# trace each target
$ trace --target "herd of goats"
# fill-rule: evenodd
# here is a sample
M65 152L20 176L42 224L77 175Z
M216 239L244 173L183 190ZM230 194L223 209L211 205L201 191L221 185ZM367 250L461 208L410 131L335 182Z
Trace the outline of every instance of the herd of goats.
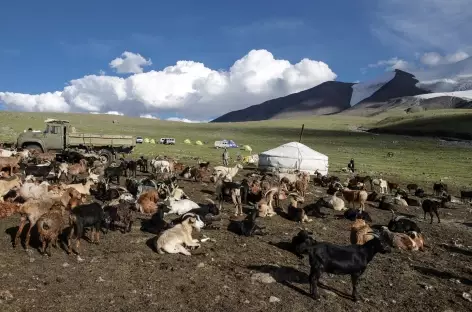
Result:
M319 298L317 283L322 272L351 275L353 300L357 300L357 282L376 253L386 253L391 251L391 247L411 251L424 250L424 238L418 225L410 218L395 213L414 205L422 207L425 220L428 213L431 217L431 224L435 213L439 224L439 209L449 203L461 200L448 194L446 184L441 181L433 186L434 195L426 196L425 191L414 184L407 185L404 191L399 185L382 179L356 175L343 182L336 176L324 176L316 172L313 178L305 172L280 173L251 171L240 181L234 181L237 174L243 167L239 163L232 167L216 166L211 168L210 163L197 161L194 166L187 166L166 157L127 159L123 157L106 166L97 159L75 151L65 151L61 154L39 153L26 150L0 149L0 220L17 213L22 217L12 246L18 246L25 224L30 222L24 245L28 251L31 230L36 225L41 245L40 250L41 254L51 255L51 244L55 247L64 232L67 253L75 252L80 259L80 241L88 227L91 231L89 242L99 244L101 229L104 233L119 227L123 233L130 232L136 219L141 219L141 230L155 234L154 249L161 254L172 253L191 255L189 250L198 248L205 238L200 240L192 238L192 230L199 231L203 228L219 228L223 201L228 200L234 204L234 213L229 218L229 230L243 236L264 235L264 227L258 224L257 218L268 218L278 214L297 223L307 223L312 221L311 217L325 218L322 208L343 212L344 218L352 221L350 245L339 245L314 240L311 232L303 229L291 240L291 251L300 258L309 254L310 272L310 293L315 298ZM213 182L215 189L215 202L208 197L203 204L192 201L178 185L180 179ZM373 221L365 208L366 201L378 203L378 208L392 212L393 216L388 225L373 229L368 224ZM327 189L326 193L311 203L304 204L310 184ZM137 179L137 171L151 174L141 179ZM462 199L472 197L472 192L461 192ZM288 200L288 207L282 210L280 201ZM165 221L166 215L178 215L171 221ZM126 178L125 186L119 185L122 177ZM75 251L70 242L75 238ZM244 215L243 204L248 208Z

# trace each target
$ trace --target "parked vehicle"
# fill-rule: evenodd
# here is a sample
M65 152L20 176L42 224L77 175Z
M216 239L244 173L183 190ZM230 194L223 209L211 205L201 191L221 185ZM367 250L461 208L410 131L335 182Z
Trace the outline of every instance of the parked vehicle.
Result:
M143 143L144 139L142 137L138 136L137 138L136 136L136 143L141 144Z
M75 132L75 128L70 125L69 121L65 120L45 119L46 129L42 132L27 131L19 134L16 144L17 148L23 148L31 150L36 150L40 152L53 152L60 155L65 150L75 150L82 153L96 153L98 157L105 165L109 165L111 161L115 160L117 154L127 154L131 152L136 145L136 137L128 135L117 135L97 134L83 133Z
M176 144L175 143L175 138L162 138L159 140L159 144L172 145Z
M214 147L218 149L219 148L237 148L238 146L234 141L230 140L223 140L219 141L215 141L214 146Z

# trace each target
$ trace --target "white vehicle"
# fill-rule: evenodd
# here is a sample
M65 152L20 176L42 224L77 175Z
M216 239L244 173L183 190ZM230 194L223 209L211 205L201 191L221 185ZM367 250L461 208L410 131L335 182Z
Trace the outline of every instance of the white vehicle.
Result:
M171 145L175 145L175 138L162 138L159 140L159 144Z
M142 144L144 140L143 139L142 137L138 136L136 138L136 143Z
M238 147L235 143L234 141L230 140L222 140L220 141L215 141L214 143L214 147L218 149L219 148L234 148Z

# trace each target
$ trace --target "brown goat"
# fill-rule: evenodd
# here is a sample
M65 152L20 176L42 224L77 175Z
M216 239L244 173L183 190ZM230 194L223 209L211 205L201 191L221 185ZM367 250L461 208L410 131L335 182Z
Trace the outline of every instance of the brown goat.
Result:
M71 187L72 188L68 188L62 195L60 200L63 206L68 209L72 209L74 207L70 207L71 200L74 199L80 199L82 198L82 194L77 191L76 189Z
M354 204L355 202L359 203L359 207L361 211L364 211L365 207L365 203L367 199L368 195L366 191L364 190L351 190L347 188L345 188L341 190L342 193L344 198L349 202L347 203L352 203L352 208L356 208Z
M305 197L308 186L309 180L309 174L305 172L302 172L299 179L295 182L295 190L303 197Z
M157 201L159 200L159 196L157 190L152 189L141 194L138 199L136 205L137 208L141 213L146 214L152 214L156 213L158 208L157 205Z
M85 159L80 159L80 160L78 164L69 165L67 174L69 175L69 174L73 177L74 181L78 175L81 174L87 173L87 163Z
M6 218L20 211L20 205L16 203L10 202L0 202L0 220L4 218Z
M64 227L64 222L62 212L62 206L60 203L56 203L51 209L50 211L44 214L38 219L37 224L38 232L41 243L42 243L41 252L43 254L47 253L48 256L51 256L50 247L51 243L57 249L57 241L60 234L61 234ZM48 249L46 252L46 248Z
M368 224L366 224L365 220L361 219L356 219L354 223L352 224L350 238L351 244L363 245L364 244L368 241L374 238L373 233L372 235L372 230Z
M17 155L10 157L0 157L0 170L5 169L3 168L8 168L10 176L13 175L13 171L15 168L19 168L19 162L21 159L21 155L17 154Z

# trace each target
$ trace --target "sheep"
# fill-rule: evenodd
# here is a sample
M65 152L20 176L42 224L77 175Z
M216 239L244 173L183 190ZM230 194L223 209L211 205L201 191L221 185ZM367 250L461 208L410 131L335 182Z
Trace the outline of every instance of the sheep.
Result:
M0 157L0 170L4 169L5 168L9 168L9 172L10 176L13 175L13 171L15 168L19 168L19 162L21 158L21 155L17 155L19 154L16 155L11 157Z
M158 195L157 190L153 189L151 190L146 191L139 195L138 200L137 200L135 205L137 210L142 213L145 214L152 214L156 212L157 210L157 201L159 200L159 196Z
M175 200L174 198L170 197L164 201L170 210L165 214L176 214L181 215L186 213L193 209L201 207L198 204L194 202L189 199Z
M115 222L119 222L123 223L124 227L121 233L129 232L131 231L133 222L135 221L136 217L135 213L131 210L132 204L130 203L119 203L116 205L109 205L104 207L104 211L109 217L110 221L109 225L113 231L115 228Z
M262 231L266 228L260 226L256 223L256 219L258 215L258 210L255 208L250 211L250 212L243 220L239 220L234 218L230 218L230 222L227 229L239 235L243 235L247 237L257 235L261 236L266 234Z
M3 196L4 196L12 189L21 187L22 184L21 180L18 176L14 175L13 178L6 180L0 180L0 201L3 201Z
M405 217L401 216L395 216L395 214L393 210L392 213L392 217L387 226L390 231L394 232L403 233L407 233L411 231L415 231L416 232L421 233L421 231L417 224L413 221Z
M101 228L103 222L106 221L106 215L99 203L93 202L94 203L80 205L72 209L71 213L69 217L69 221L70 229L67 240L68 244L68 254L72 254L71 238L75 232L76 238L76 252L79 256L80 239L83 237L85 228L90 227L92 228L91 239L90 241L93 243L99 244L100 236L99 232Z
M44 214L49 211L54 204L55 200L47 197L40 200L32 199L34 200L28 200L23 204L21 206L18 212L21 214L20 222L18 230L15 236L14 242L13 246L16 247L19 242L21 234L27 221L29 221L29 226L25 242L25 249L28 250L29 248L29 244L31 231L34 226L39 218Z
M90 187L95 184L94 183L92 180L88 179L87 180L85 183L69 184L64 184L62 185L62 189L66 189L73 188L77 190L80 193L84 195L90 195Z
M408 184L406 187L409 193L410 191L410 194L412 190L416 192L418 188L419 188L417 184Z
M42 243L41 252L43 255L46 254L51 257L50 246L51 242L54 247L57 248L57 241L59 236L62 232L64 225L61 207L59 203L59 207L55 206L48 212L44 214L38 219L37 224L38 232L41 243Z
M191 235L192 233L192 228L199 232L204 225L202 221L199 220L195 217L189 217L180 223L171 228L166 230L159 236L154 239L154 246L159 254L163 254L166 252L171 254L176 253L180 253L189 256L192 254L182 245L184 244L188 247L200 248L200 245L197 239L193 239Z
M379 183L380 193L382 194L386 194L388 191L388 184L386 180L380 179L379 178Z
M26 200L31 199L40 199L47 195L48 191L49 183L47 182L42 182L42 183L38 185L35 183L28 182L23 184L20 188L18 194Z
M419 249L417 245L413 239L408 235L403 233L391 232L386 226L382 226L381 230L381 234L384 239L389 242L390 245L401 250L410 251L416 251Z
M370 227L363 219L356 219L354 223L352 224L351 229L350 240L351 244L363 245L364 244L368 241L374 238L372 229Z
M318 286L319 279L324 272L332 274L343 275L347 274L351 275L352 287L352 296L355 302L358 300L357 284L359 279L366 269L368 264L374 257L376 253L391 253L391 248L374 233L374 238L370 240L363 245L355 245L341 246L325 242L319 242L315 244L307 241L299 245L299 253L306 253L309 255L310 269L309 279L310 283L310 293L314 299L319 299Z
M213 168L213 174L217 179L219 176L230 177L232 179L231 180L236 176L239 170L239 169L243 169L243 167L241 164L237 164L233 167L231 167L217 166Z
M434 223L433 222L433 213L435 214L438 220L438 223L440 223L439 211L438 211L440 207L444 205L444 200L442 201L441 202L429 199L425 199L422 204L422 208L424 212L424 219L426 219L426 214L429 213L431 218L430 224Z
M287 209L287 214L290 220L298 222L312 222L313 220L308 218L308 217L305 211L302 207L298 207L298 204L304 203L304 198L298 194L296 193L290 193L288 196L290 203Z

